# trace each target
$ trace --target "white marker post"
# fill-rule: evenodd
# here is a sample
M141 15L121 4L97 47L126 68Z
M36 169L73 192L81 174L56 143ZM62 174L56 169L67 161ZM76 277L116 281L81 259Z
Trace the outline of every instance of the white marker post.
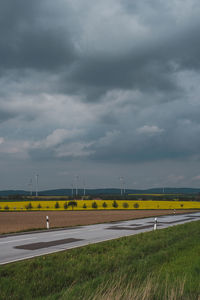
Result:
M157 228L157 218L155 218L154 226L154 230L158 229Z
M174 217L176 213L176 212L175 208L174 211Z
M47 215L46 217L46 224L48 230L49 228L49 220Z

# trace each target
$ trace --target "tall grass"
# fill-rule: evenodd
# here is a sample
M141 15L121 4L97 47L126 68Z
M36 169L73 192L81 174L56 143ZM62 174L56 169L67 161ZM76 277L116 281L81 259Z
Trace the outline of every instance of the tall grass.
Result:
M200 221L164 229L105 242L41 257L0 267L0 300L6 300L12 299L17 300L31 299L44 300L42 299L53 300L61 299L64 300L102 300L119 299L127 300L131 299L160 300L183 300L188 299L195 300L200 299Z
M126 300L152 300L156 299L169 300L181 300L185 299L184 296L184 289L185 281L175 282L173 287L169 286L167 280L165 281L163 287L160 287L158 278L152 278L150 277L142 283L139 284L129 283L124 287L124 280L113 280L110 286L104 287L100 287L96 293L90 297L86 299L90 300ZM192 299L188 295L187 300ZM64 300L64 296L60 299Z

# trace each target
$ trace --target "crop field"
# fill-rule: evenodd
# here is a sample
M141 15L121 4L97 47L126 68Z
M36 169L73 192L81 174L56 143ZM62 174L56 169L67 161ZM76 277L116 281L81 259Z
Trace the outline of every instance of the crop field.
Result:
M84 225L99 223L116 221L155 216L171 214L174 212L171 210L113 210L98 211L98 210L93 211L88 211L36 211L14 212L0 212L0 233L5 233L21 231L37 229L42 228L46 228L46 216L48 215L50 223L50 228ZM187 210L180 210L175 213L183 213L188 212Z
M200 201L180 201L144 200L119 200L115 201L111 200L101 200L87 200L65 201L61 200L55 201L49 200L41 201L43 200L29 201L31 200L23 201L18 201L0 202L0 210L2 211L15 210L13 211L34 210L96 210L100 209L103 210L118 209L122 210L123 209L127 210L140 209L196 209L200 209Z
M156 193L156 194L151 193L153 194L147 193L149 194L140 193L138 194L129 194L127 195L138 196L156 196L154 197L160 196L158 197L173 196L175 197L180 196L185 196L182 194L163 194L165 193L160 194Z
M1 266L0 271L0 300L24 300L28 299L43 300L126 300L200 300L200 243L199 239L200 233L200 221L189 223L168 228L118 239L98 244L91 245L54 254L42 256L37 258Z

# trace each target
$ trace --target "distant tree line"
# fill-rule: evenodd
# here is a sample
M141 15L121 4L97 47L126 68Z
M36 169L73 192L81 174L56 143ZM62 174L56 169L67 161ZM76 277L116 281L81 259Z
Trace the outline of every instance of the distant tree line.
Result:
M94 195L74 195L72 196L62 195L66 197L58 196L48 196L44 198L41 195L39 200L44 201L55 200L59 201L63 201L88 200L99 200L97 199L104 200L136 200L134 201L143 200L161 200L166 201L164 200L189 201L200 201L200 194L190 195L184 194L180 195L172 194L166 195L168 194L158 195L150 195L152 194L146 195L141 194L133 195L125 194L121 195L113 194L98 194ZM38 201L38 198L34 196L30 196L32 197L25 195L18 194L14 195L0 196L0 200L1 202L6 201L31 201Z

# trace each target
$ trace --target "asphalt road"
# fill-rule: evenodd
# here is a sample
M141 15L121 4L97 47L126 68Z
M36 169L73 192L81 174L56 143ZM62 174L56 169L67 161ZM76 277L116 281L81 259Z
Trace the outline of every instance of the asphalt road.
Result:
M138 219L108 223L85 226L55 230L51 230L11 235L4 236L0 236L0 263L1 265L42 255L67 250L72 248L81 247L86 245L114 239L125 236L134 235L143 232L152 231L154 227L155 219L151 217L150 218ZM200 220L200 212L196 212L194 213L190 213L179 215L174 215L162 216L157 218L157 229L160 229L193 221Z

